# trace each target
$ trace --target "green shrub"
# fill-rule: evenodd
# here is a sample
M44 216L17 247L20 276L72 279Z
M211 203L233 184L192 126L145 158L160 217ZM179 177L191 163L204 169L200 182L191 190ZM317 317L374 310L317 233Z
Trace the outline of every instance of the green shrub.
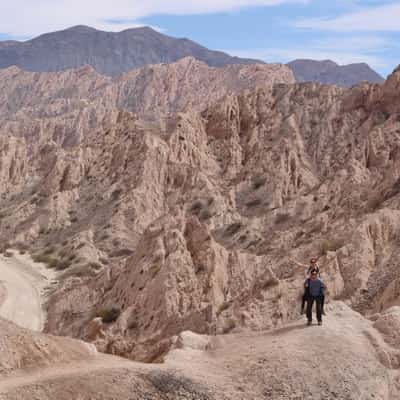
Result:
M48 255L46 255L42 253L43 254L36 254L32 256L33 261L39 263L43 263L49 265L51 264L54 259Z
M42 263L46 264L48 268L52 268L60 271L66 269L70 267L70 262L66 260L61 260L44 253L40 254L37 254L32 257L34 261L38 263Z
M337 250L345 245L345 243L343 239L326 239L328 240L323 240L320 245L320 250L323 255L327 254L327 252L332 251L337 251Z
M53 268L59 271L65 270L71 266L70 262L63 260L54 259L49 266L51 268Z
M223 302L219 307L217 311L217 315L221 314L223 311L229 308L231 303L227 301L225 302Z
M51 247L46 248L43 253L45 255L49 255L54 253L55 249L55 248L51 246Z
M114 307L110 308L104 308L96 312L96 317L100 317L102 319L103 323L111 323L116 321L120 315L122 311L118 308Z
M236 321L233 319L228 319L227 321L226 319L225 327L224 325L223 332L224 334L228 333L233 330L236 326Z

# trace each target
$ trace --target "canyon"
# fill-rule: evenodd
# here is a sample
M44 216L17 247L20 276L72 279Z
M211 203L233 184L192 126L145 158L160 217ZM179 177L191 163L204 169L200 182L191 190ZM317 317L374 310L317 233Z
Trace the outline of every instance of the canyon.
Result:
M0 399L43 398L93 398L294 399L397 399L399 387L398 363L399 285L400 117L400 69L395 70L382 85L363 82L349 89L315 83L296 83L290 68L279 64L234 65L216 69L189 57L171 64L146 66L116 77L103 76L89 66L63 72L27 72L13 66L0 71L0 240L4 251L28 253L57 272L57 281L47 292L45 333L34 333L2 320L0 350L11 349L10 356L2 357ZM328 288L326 316L323 327L306 327L299 310L305 271L290 260L306 263L316 256Z

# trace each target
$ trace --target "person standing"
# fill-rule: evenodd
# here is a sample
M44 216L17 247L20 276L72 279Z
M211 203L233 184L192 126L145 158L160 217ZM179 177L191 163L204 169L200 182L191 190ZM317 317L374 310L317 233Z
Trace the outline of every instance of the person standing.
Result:
M305 279L311 278L310 277L311 270L315 269L317 272L318 277L321 278L320 268L317 264L317 259L315 258L311 258L310 263L311 264L307 265L302 264L295 260L291 258L288 259L298 266L305 268ZM307 294L305 289L302 297L301 312L301 314L304 314L304 310L307 298ZM323 315L325 315L324 308L324 303L325 297L324 292L323 292L321 300L322 304L322 309L321 311Z
M315 301L316 304L316 313L317 317L318 325L322 325L322 298L324 294L326 287L322 280L318 277L318 273L316 269L310 270L310 277L306 279L304 284L306 293L307 308L306 311L307 321L307 325L312 325L312 308Z

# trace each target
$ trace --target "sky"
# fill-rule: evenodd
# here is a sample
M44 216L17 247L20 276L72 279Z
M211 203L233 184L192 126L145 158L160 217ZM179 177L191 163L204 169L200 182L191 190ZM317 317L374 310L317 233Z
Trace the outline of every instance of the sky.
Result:
M187 37L209 48L224 51L234 55L259 59L268 62L287 62L297 58L331 59L340 64L366 62L385 77L400 63L400 0L194 0L25 0L0 0L0 40L27 40L40 34L77 25L86 25L105 30L116 31L139 26L149 25L165 34L176 37Z

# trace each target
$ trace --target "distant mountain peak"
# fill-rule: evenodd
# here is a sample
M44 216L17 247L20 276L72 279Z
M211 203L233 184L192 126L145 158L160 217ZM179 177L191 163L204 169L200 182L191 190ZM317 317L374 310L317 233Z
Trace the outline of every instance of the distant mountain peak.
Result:
M84 25L77 25L66 29L63 31L73 31L85 33L90 33L98 31L95 28Z
M49 72L62 71L74 68L79 68L86 64L91 65L98 73L113 76L119 75L132 69L136 69L149 64L170 63L175 62L184 57L193 57L213 67L221 67L232 64L253 64L262 62L257 60L237 58L219 51L210 50L188 39L180 39L165 35L148 26L138 27L124 30L120 32L107 32L83 25L77 25L64 30L44 34L31 40L21 43L17 42L4 44L0 43L0 69L15 65L25 70L37 72Z
M332 84L340 86L350 87L362 81L368 81L372 83L381 83L385 80L367 64L363 62L345 65L340 65L331 60L298 59L286 64L293 72L298 82L307 82L314 81L326 84Z

